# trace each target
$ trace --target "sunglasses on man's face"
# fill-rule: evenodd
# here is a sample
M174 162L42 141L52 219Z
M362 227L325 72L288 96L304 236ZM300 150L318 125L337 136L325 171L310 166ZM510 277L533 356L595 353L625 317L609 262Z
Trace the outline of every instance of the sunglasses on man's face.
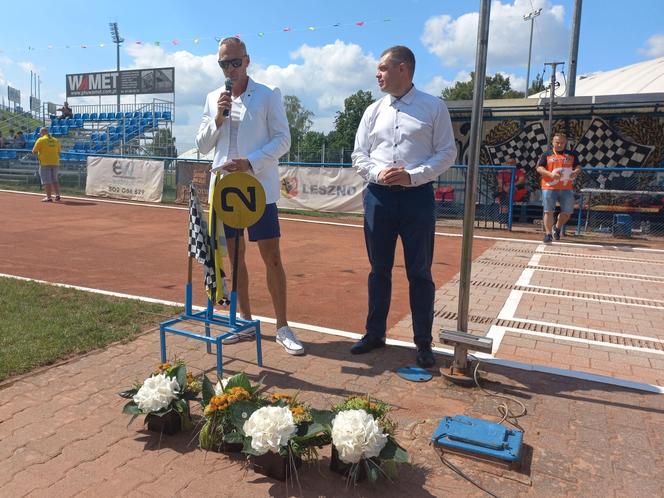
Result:
M218 63L220 67L224 70L231 66L235 68L241 67L243 60L244 57L227 60L218 60Z

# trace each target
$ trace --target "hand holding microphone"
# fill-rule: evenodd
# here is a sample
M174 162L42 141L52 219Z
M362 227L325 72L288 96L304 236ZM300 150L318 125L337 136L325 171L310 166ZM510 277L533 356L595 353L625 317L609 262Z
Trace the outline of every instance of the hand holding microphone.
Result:
M233 83L231 79L227 77L225 80L225 87L226 93L230 96L232 89L232 87ZM223 116L226 117L230 114L229 113L230 109L226 107L223 111Z
M224 119L229 116L231 104L231 94L233 83L230 78L226 78L225 83L225 91L221 93L217 103L217 115L215 120L218 128L223 123Z

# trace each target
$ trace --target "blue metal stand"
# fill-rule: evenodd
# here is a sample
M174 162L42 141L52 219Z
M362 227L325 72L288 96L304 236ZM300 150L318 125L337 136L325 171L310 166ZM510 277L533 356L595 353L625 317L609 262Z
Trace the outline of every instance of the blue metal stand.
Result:
M190 280L186 285L185 292L185 311L180 317L165 321L160 324L160 346L162 363L167 361L166 342L166 332L205 342L208 353L212 354L212 344L216 345L216 365L217 375L221 379L223 374L222 355L223 346L221 341L236 334L255 334L257 362L258 366L263 367L261 342L260 321L256 320L245 320L236 317L237 294L234 290L231 294L229 315L214 314L214 303L209 298L206 309L199 312L192 312L192 285ZM205 323L205 336L175 327L176 324L189 321ZM210 325L226 330L220 334L212 336Z

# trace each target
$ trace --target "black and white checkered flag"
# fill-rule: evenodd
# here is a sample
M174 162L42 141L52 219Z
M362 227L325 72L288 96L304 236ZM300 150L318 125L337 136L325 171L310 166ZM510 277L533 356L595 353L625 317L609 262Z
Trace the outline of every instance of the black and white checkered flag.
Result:
M527 125L515 135L506 141L496 145L485 146L485 149L489 155L492 164L497 165L505 164L506 158L511 158L515 160L518 166L527 171L534 168L542 153L546 150L547 142L546 132L540 123L536 122Z
M228 294L225 288L224 275L222 269L221 276L222 293L223 299L217 299L218 294L217 289L218 281L215 266L215 259L211 249L210 238L208 230L208 226L203 216L203 212L196 194L195 187L191 183L190 188L189 219L189 241L188 254L193 257L200 263L204 265L205 275L205 285L208 295L216 302L220 304L229 304L225 298Z

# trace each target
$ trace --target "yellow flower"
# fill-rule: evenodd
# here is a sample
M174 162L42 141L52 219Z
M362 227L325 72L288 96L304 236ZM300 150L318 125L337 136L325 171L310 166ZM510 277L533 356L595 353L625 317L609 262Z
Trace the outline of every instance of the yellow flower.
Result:
M207 405L204 411L204 415L207 416L211 415L212 414L216 411L216 406L211 404Z
M273 393L271 397L272 403L275 403L281 400L283 400L287 403L291 401L292 397L292 396L289 395L284 393Z
M298 406L290 408L291 412L294 417L298 417L304 415L305 413L305 411L304 407L300 406Z
M192 383L194 381L194 377L192 373L191 372L187 372L186 379L188 384Z

